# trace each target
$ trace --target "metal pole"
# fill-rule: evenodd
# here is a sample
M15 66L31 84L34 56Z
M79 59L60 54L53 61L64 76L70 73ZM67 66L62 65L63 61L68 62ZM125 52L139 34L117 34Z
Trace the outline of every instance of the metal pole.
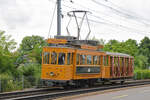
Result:
M57 0L57 35L61 35L61 0Z

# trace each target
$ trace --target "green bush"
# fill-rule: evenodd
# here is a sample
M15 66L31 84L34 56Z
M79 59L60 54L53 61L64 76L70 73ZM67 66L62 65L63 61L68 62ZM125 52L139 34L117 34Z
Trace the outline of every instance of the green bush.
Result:
M39 64L35 64L31 63L33 64L27 64L19 67L17 70L19 72L18 76L14 76L13 74L9 73L5 73L1 74L3 73L0 74L1 85L2 89L1 87L1 92L6 92L11 91L20 90L24 88L33 88L31 87L36 86L40 84L41 67L41 65Z
M6 92L10 91L21 90L22 88L22 81L18 80L18 78L14 79L11 75L7 74L2 74L0 75L1 85L1 92L5 92L8 91Z
M35 86L39 83L41 74L41 65L40 64L30 63L22 66L18 69L22 74L24 76L25 88L29 88L30 87Z
M134 78L139 80L140 79L150 79L150 70L145 69L145 70L140 69L136 69L134 72Z

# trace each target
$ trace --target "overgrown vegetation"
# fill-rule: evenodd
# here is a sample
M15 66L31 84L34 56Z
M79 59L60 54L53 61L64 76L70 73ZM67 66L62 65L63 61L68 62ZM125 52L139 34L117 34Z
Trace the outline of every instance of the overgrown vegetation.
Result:
M24 37L21 43L19 48L16 50L16 43L12 38L11 40L11 36L7 36L4 31L0 31L0 79L3 86L3 91L8 91L17 90L28 87L31 87L38 83L40 79L41 69L41 61L42 61L41 57L42 47L47 45L43 37L37 36L28 36ZM126 41L120 42L116 40L110 40L106 44L104 40L100 39L99 42L104 45L104 51L116 52L125 53L134 56L135 68L135 78L140 79L145 79L150 78L150 72L149 68L150 64L150 39L146 37L140 41L139 45L136 40L134 40L130 39ZM24 81L24 88L22 85Z
M23 39L21 43L19 48L16 50L15 51L16 46L16 42L12 39L11 40L11 36L7 36L4 31L0 31L0 78L2 87L2 91L7 91L18 90L20 89L34 86L40 80L41 68L41 61L42 61L41 57L42 47L45 45L47 45L43 37L37 36L28 36ZM21 85L24 84L24 87ZM22 83L23 82L25 83Z

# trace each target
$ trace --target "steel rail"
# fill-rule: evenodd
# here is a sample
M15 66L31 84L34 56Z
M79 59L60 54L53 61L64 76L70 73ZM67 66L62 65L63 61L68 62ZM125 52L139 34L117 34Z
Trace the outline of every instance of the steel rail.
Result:
M61 92L51 93L41 94L37 95L33 95L22 97L20 97L8 99L6 100L38 100L45 99L43 100L48 99L53 99L62 97L67 96L69 96L81 94L92 92L100 91L104 90L113 89L119 88L130 87L144 85L150 84L150 79L149 81L147 80L143 81L139 81L131 82L121 85L115 85L111 86L113 85L108 85L103 87L102 85L102 87L86 88L81 89L69 90Z
M60 91L63 89L61 88L43 88L41 89L37 89L22 91L10 92L4 93L0 93L0 100L2 100L6 99L19 97L33 95L41 94L53 92L55 91L55 92L59 90Z

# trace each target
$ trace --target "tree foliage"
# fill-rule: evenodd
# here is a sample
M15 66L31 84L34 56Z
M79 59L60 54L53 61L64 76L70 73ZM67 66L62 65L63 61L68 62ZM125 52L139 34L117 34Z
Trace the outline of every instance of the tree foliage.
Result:
M20 48L18 49L19 55L17 62L18 64L33 63L37 63L41 64L42 59L41 55L42 49L43 46L47 45L46 42L43 37L38 36L34 36L34 35L32 36L28 36L24 37L20 45Z
M0 31L0 73L15 73L16 72L15 69L15 65L14 64L15 60L15 56L13 52L12 54L12 50L14 50L16 45L16 41L15 43L13 39L11 39L11 36L9 36L5 35L5 32L4 31Z
M39 36L33 36L35 35L31 36L28 36L24 37L21 43L20 47L22 51L30 51L33 50L38 44L38 47L40 47L44 46L46 42L45 42L44 38Z
M150 39L148 37L144 37L144 39L142 39L140 44L139 47L139 53L145 56L146 57L147 57L149 65L150 65Z
M135 56L138 52L138 46L136 40L128 39L130 40L128 40L124 42L120 42L116 40L110 40L107 44L106 43L104 47L104 51L117 52L129 54L133 56Z

